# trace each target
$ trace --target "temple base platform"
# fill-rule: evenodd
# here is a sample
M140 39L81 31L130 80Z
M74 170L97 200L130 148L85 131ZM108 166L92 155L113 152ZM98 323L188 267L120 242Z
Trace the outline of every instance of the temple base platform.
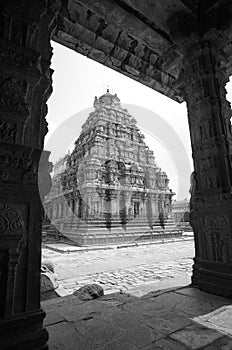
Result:
M88 220L88 222L80 221L76 220L71 222L57 222L49 225L49 224L44 225L43 232L43 241L46 242L63 241L75 245L82 246L111 245L115 244L136 242L143 241L149 241L181 237L183 231L177 228L173 220L169 217L161 226L159 221L154 222L151 228L147 223L140 219L136 219L123 225L116 221L111 222L111 227L107 228L105 222L94 220Z

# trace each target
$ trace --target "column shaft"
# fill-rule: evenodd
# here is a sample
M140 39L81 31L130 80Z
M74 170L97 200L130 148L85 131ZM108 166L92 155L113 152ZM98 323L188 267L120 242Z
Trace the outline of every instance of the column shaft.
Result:
M195 255L192 282L203 290L222 295L232 298L232 198L231 194L232 174L231 162L232 158L231 111L230 104L226 99L225 83L229 80L222 66L223 58L217 50L211 47L206 43L200 43L196 50L191 50L191 56L186 55L186 64L182 80L184 86L182 90L186 100L188 109L188 116L194 165L194 172L192 176L192 188L190 221L194 230L195 242Z
M0 277L1 281L0 334L1 349L46 349L47 333L43 326L44 313L40 308L41 233L43 214L41 201L50 189L49 162L48 163L49 152L43 152L43 143L47 128L45 117L47 110L46 102L52 90L50 64L51 54L50 37L55 25L55 0L51 9L46 1L34 2L21 1L17 5L11 1L1 3L0 56L0 82L1 88L0 111L0 151L1 155L0 186L0 252L1 266Z

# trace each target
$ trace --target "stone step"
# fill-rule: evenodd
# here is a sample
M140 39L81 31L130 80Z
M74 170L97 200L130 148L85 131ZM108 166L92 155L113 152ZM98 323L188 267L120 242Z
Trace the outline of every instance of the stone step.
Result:
M110 230L107 229L105 222L100 221L96 222L96 220L87 223L85 222L76 220L63 223L62 233L60 233L54 225L59 226L60 221L57 221L52 224L45 223L43 226L42 236L44 240L59 240L63 238L64 240L68 239L74 242L74 244L81 245L101 245L114 244L128 242L160 239L170 237L180 237L182 232L181 229L176 226L172 218L169 218L164 221L164 227L161 227L159 219L153 223L153 228L151 229L147 220L137 218L126 224L126 227L122 226L121 221L114 220Z

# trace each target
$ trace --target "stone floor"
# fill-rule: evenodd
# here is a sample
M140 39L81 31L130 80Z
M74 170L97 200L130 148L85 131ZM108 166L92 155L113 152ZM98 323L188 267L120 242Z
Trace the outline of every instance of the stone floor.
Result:
M94 300L83 302L73 295L43 302L42 306L47 313L45 324L49 333L49 349L72 350L135 350L139 349L148 350L183 350L187 349L222 350L232 350L231 323L232 315L231 300L209 294L189 286L174 289L155 291L139 297L124 293L109 294Z
M156 242L156 244L150 244L127 247L111 247L111 249L103 250L75 251L78 247L74 247L61 244L53 244L49 247L53 249L44 248L42 249L43 260L48 260L53 262L59 284L67 294L71 294L77 289L86 284L96 283L100 285L104 288L105 294L120 291L137 290L141 295L150 291L189 284L191 280L193 259L194 255L194 244L193 237L184 237L180 239L161 242ZM59 251L52 250L57 248ZM70 248L70 252L66 251Z

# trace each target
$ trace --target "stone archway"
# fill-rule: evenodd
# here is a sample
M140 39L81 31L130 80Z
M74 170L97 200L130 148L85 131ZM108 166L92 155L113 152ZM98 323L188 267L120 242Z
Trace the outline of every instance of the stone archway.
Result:
M168 1L154 10L154 1L148 1L148 7L142 8L131 1L131 7L124 1L120 1L121 6L112 1L104 0L99 3L84 0L63 2L42 0L36 1L2 1L0 8L0 71L0 164L0 183L1 187L0 220L0 281L3 291L0 310L1 346L5 348L45 349L48 336L43 326L44 313L40 308L40 267L41 227L43 214L38 189L38 181L42 183L43 196L47 193L50 187L48 152L43 152L43 142L47 129L45 117L47 112L46 102L52 90L50 63L52 53L50 43L51 36L63 44L162 93L179 102L187 100L189 122L197 184L192 200L191 222L195 232L196 255L194 263L193 283L201 289L228 297L232 297L232 251L231 247L232 237L231 189L232 185L232 139L230 119L231 115L230 105L226 98L225 85L231 72L229 44L231 40L231 4L219 0L214 2L214 7L208 3L197 8L177 0L175 8Z

